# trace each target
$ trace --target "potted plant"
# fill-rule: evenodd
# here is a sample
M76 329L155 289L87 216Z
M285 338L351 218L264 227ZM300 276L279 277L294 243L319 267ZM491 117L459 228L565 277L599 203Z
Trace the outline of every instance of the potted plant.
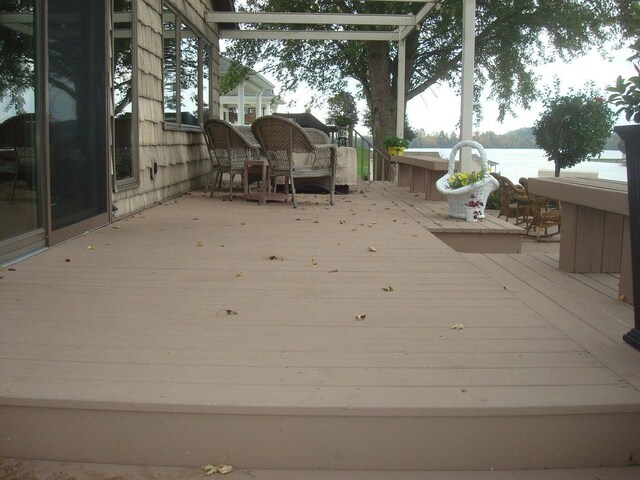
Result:
M624 140L626 157L629 209L629 217L631 244L631 259L633 278L634 313L635 319L634 328L624 335L623 339L629 344L640 351L640 68L636 62L640 59L640 39L631 46L636 53L628 59L633 63L637 75L633 76L626 80L619 76L615 85L606 89L611 92L608 101L618 107L618 113L624 112L627 120L636 123L632 125L617 126L613 130ZM638 21L640 21L640 1L634 1L631 7Z
M465 202L466 212L466 222L476 222L485 217L483 212L484 208L484 203L480 200L473 194L471 194L468 201Z
M498 181L491 175L486 152L479 142L467 140L458 143L453 147L449 157L449 163L447 173L436 182L436 189L446 196L449 208L449 218L466 219L466 204L473 197L477 203L475 207L479 211L478 218L484 218L484 207L490 193L498 188ZM470 147L475 149L480 153L481 161L481 170L469 172L455 172L456 154L462 147Z
M401 155L404 151L409 145L409 141L404 139L397 136L389 136L384 138L383 144L387 150L387 151L390 156L397 155Z

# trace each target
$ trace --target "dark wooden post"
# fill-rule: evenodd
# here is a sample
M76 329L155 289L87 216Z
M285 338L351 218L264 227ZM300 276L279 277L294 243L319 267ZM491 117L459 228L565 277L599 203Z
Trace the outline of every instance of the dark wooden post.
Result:
M628 343L640 351L640 125L617 126L613 130L621 137L625 144L628 184L628 192L630 227L634 307L635 322L634 328L622 337Z

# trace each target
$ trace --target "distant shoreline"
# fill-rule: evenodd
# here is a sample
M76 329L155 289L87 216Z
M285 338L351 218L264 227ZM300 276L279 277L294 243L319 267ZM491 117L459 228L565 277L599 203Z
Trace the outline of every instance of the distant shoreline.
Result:
M626 163L625 159L609 158L593 158L595 159L591 159L587 160L587 162L591 162L610 163L615 163L624 164Z

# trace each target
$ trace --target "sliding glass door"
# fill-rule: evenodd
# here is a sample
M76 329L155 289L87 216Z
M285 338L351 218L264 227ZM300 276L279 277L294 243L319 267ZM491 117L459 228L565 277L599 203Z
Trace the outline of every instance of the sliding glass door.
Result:
M47 5L48 110L49 132L48 146L49 160L51 233L50 244L89 228L107 223L109 219L108 203L107 122L107 69L106 0L48 0Z

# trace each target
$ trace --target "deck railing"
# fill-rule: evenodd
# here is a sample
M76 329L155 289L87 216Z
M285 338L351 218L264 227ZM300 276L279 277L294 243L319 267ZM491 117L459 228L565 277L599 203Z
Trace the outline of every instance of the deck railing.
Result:
M357 167L358 177L365 180L392 180L394 169L391 168L391 163L390 159L386 153L375 147L375 145L353 128L349 136L349 144L356 149L357 155Z

